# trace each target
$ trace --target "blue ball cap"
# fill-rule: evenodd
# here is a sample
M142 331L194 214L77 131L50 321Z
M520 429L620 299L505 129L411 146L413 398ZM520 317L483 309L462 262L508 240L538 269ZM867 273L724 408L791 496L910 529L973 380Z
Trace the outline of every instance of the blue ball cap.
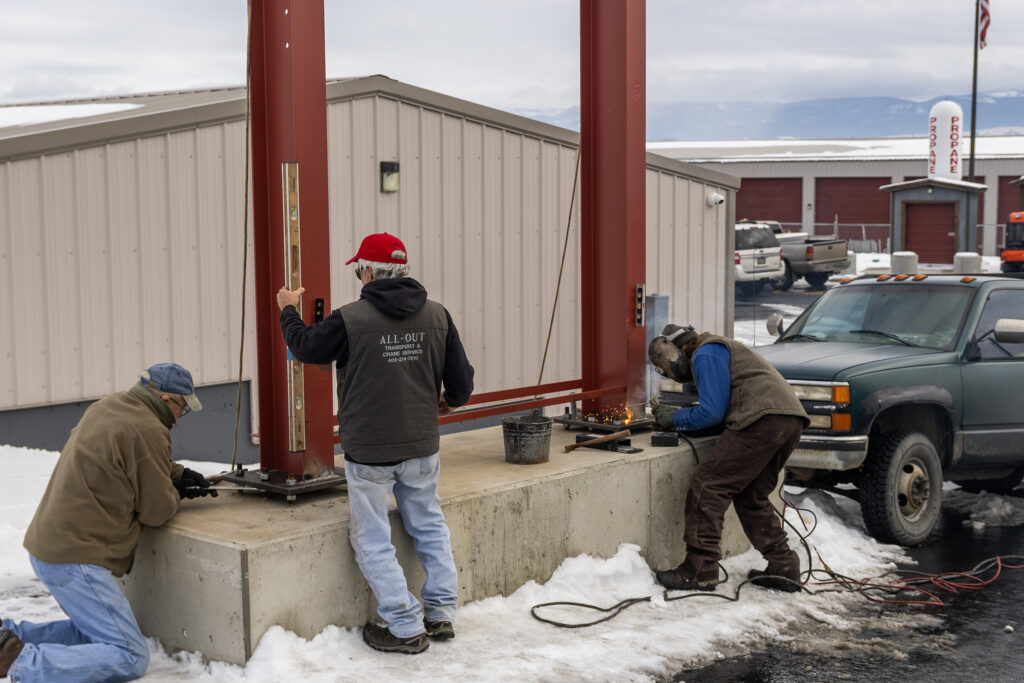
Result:
M202 406L194 391L194 385L191 373L180 365L173 363L158 363L143 371L140 380L152 389L182 396L191 410L196 411L202 410Z

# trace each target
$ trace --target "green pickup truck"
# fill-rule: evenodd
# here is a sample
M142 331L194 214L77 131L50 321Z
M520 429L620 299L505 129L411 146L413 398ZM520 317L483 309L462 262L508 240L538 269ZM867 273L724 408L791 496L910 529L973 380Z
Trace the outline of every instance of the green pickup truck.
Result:
M768 319L769 332L780 337L775 343L757 348L792 385L812 420L787 464L787 483L835 491L858 499L868 531L879 540L910 546L925 542L939 518L944 480L954 481L966 489L1008 493L1024 476L1024 280L1023 275L889 275L848 278L822 295L784 330L779 315Z

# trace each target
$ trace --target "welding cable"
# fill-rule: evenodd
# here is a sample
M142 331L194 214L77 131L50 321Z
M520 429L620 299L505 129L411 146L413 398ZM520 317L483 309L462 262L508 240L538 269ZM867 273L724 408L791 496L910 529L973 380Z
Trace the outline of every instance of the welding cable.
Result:
M803 592L813 595L835 592L855 592L871 602L894 605L945 606L945 602L927 586L953 593L984 588L1001 576L1003 571L1024 569L1024 555L1012 555L998 556L984 560L968 571L929 574L905 570L897 570L869 579L855 579L834 571L816 549L812 552L808 539L816 529L819 520L813 510L797 507L784 498L783 511L773 507L775 512L797 537L807 556L807 569L800 573L800 582L778 575L762 575L758 578L768 577L792 583ZM654 595L625 599L609 607L569 601L555 601L537 604L530 608L531 615L539 621L561 628L582 628L596 625L613 619L626 609L636 604L653 601ZM572 607L604 613L603 617L588 622L574 623L561 622L541 616L537 610L549 607ZM743 587L755 580L748 578L737 585L732 594L702 591L688 592L678 595L671 595L669 590L663 591L661 598L666 602L699 597L716 598L732 602L738 601ZM784 512L790 508L796 512L803 526L802 532L787 517ZM909 575L892 581L883 579L893 573ZM923 597L917 600L898 597L906 592ZM719 568L726 576L720 583L728 582L728 573L720 563ZM812 523L809 528L803 514L811 515ZM813 566L816 555L820 568ZM877 597L877 593L888 597Z
M593 626L613 619L626 609L636 604L652 601L653 596L645 596L625 599L609 607L570 601L555 601L537 604L531 607L530 614L538 621L561 628L581 628ZM604 613L606 616L588 622L574 623L561 622L541 616L537 610L550 607L572 607ZM731 602L738 602L741 591L753 579L747 579L738 584L732 595L723 593L703 591L687 592L680 595L670 595L668 589L664 590L661 597L665 602L669 602L698 597L722 599ZM814 518L814 525L803 534L785 518L784 512L780 513L773 505L774 510L797 535L810 556L810 548L805 539L816 529L817 519L813 511L795 507L786 500L786 505L800 512L806 512ZM802 591L814 594L822 592L832 592L833 588L812 592L802 583L796 583ZM728 571L719 563L719 568L726 577L718 583L726 583L729 579ZM773 575L763 575L791 582L789 578ZM696 458L696 450L689 439L681 435L690 445Z

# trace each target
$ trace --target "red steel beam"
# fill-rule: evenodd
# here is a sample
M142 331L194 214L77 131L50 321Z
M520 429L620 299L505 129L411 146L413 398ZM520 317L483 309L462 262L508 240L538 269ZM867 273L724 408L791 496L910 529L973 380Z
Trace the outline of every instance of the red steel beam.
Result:
M304 449L291 451L289 436L288 363L274 293L285 281L285 229L282 164L297 162L300 241L301 282L306 290L302 307L303 320L312 323L315 298L324 299L324 310L329 310L330 282L324 20L322 0L251 0L250 13L250 102L251 120L255 288L260 467L300 475L315 475L334 465L331 371L327 368L305 366L302 399Z
M596 400L584 412L607 412L644 404L644 372L646 360L645 328L635 323L636 286L645 283L645 96L645 0L581 0L581 152L582 378L584 391L602 387L626 385L624 395Z
M520 411L534 408L552 405L565 404L612 395L622 395L626 387L612 387L583 392L537 399L488 407L474 408L459 411L439 418L440 425Z

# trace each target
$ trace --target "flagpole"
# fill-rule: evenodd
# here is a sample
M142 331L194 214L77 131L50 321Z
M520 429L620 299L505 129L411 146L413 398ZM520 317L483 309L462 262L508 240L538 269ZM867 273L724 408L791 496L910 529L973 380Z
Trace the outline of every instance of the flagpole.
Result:
M971 117L970 145L968 174L970 183L975 181L975 148L977 89L979 45L980 0L976 0L976 6L974 32L973 75L972 84Z

